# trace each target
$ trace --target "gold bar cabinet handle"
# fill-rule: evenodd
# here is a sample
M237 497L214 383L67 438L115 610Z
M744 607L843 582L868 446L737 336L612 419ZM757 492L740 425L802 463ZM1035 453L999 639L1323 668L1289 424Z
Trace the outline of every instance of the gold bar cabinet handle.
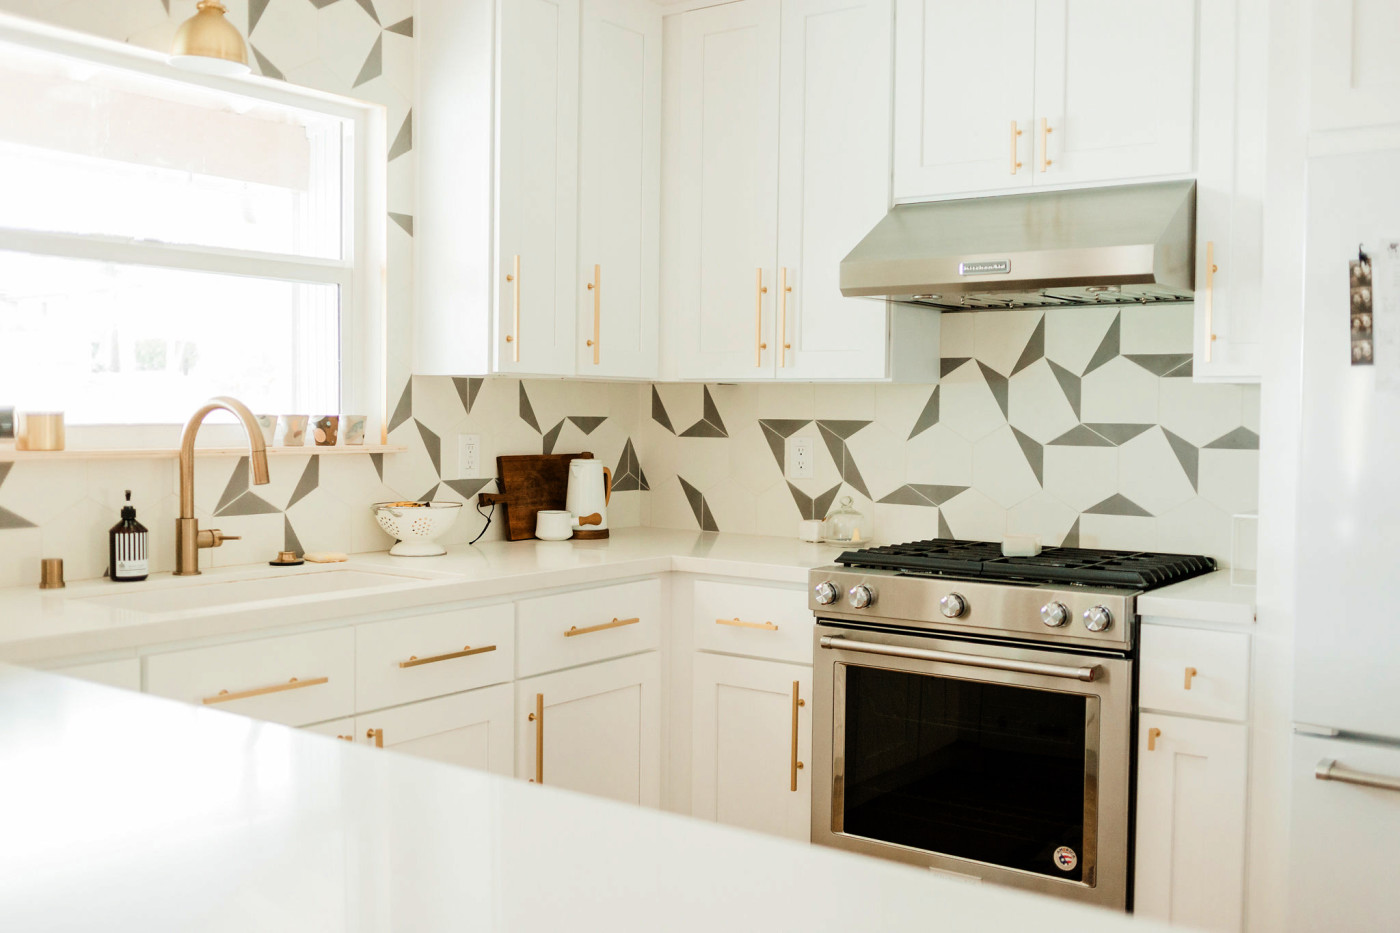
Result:
M477 648L466 646L460 651L422 658L418 658L416 655L405 661L398 662L398 667L404 669L447 660L465 657L497 650L497 645L490 645Z
M202 703L206 705L210 705L314 686L328 683L328 677L320 677L303 680L293 677L286 683L236 692L221 690L217 695L203 698Z
M513 259L513 272L506 275L507 282L513 283L513 332L505 337L506 341L512 345L512 362L519 362L520 356L520 257L517 253Z
M1053 128L1049 126L1047 118L1041 118L1040 125L1040 134L1039 169L1041 173L1046 173L1048 166L1053 165L1053 160L1048 158L1048 135L1053 132Z
M1150 752L1155 751L1157 739L1161 736L1161 729L1154 727L1148 729L1148 751Z
M541 692L536 697L536 710L528 715L528 721L535 723L535 776L531 782L543 784L544 739L543 734L544 708L544 699Z
M786 367L786 351L791 349L791 345L786 336L787 326L788 295L792 293L792 286L788 284L788 267L782 267L780 274L780 296L779 335L780 367Z
M598 365L600 361L600 319L601 269L600 265L595 263L593 281L587 285L587 289L593 292L593 337L585 343L593 349L593 364Z
M1017 121L1013 120L1010 123L1011 132L1010 139L1010 174L1016 175L1022 163L1018 158L1018 138L1022 135L1022 131L1018 128Z
M367 739L373 740L376 748L382 749L384 746L384 729L367 729L366 735Z
M770 631L778 631L778 625L770 621L760 622L754 622L742 621L739 617L731 619L716 618L715 622L719 625L756 629Z
M798 758L799 718L799 708L805 706L805 700L800 698L800 682L795 680L792 684L791 750L790 791L797 792L798 771L804 768L804 764Z
M345 735L337 735L336 739L345 741L349 742L353 742L353 735Z
M762 367L762 351L767 349L767 344L762 340L763 332L762 317L763 295L767 293L767 288L763 284L763 269L759 266L756 271L756 345L755 350L756 358L755 367Z
M581 628L574 626L564 633L565 637L572 637L639 623L641 619L637 617L626 619L615 618L610 622Z
M1213 276L1219 270L1214 260L1213 241L1207 241L1205 262L1206 280L1203 299L1204 303L1204 329L1206 334L1203 351L1205 363L1211 363L1213 352L1213 344L1217 339L1213 329Z
M1192 681L1194 677L1198 676L1198 670L1194 667L1185 667L1184 689L1189 691L1192 687Z

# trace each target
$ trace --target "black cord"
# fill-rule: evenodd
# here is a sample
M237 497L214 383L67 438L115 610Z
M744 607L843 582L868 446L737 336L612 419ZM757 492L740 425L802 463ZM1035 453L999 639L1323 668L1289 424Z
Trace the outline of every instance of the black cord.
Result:
M486 520L485 524L478 535L469 542L469 546L475 545L486 532L489 528L496 509L496 504L492 502L491 511L489 514L481 512L481 504L478 500L475 507L478 514L482 515Z

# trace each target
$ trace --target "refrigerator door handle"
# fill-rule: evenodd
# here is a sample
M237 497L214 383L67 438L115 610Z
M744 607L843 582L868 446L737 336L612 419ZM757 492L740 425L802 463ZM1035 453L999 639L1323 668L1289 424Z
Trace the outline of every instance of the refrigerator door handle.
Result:
M1316 780L1334 781L1361 786L1393 791L1400 791L1400 778L1354 770L1341 765L1334 759L1325 759L1318 764L1315 773Z

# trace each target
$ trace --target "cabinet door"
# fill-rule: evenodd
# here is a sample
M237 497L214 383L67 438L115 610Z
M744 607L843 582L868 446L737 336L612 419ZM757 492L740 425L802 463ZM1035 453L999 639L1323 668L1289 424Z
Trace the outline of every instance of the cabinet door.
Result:
M579 0L509 0L499 5L499 86L497 196L496 361L500 372L573 375L576 302L574 287L577 263Z
M517 681L517 775L548 784L630 803L656 807L660 804L661 733L660 722L660 664L656 651Z
M1033 139L1036 0L983 0L974 4L958 0L898 0L896 11L894 118L894 199L912 201L981 190L1019 188L1032 184Z
M1199 132L1196 217L1196 285L1193 374L1196 381L1256 382L1260 379L1262 342L1262 219L1268 39L1266 30L1240 27L1267 19L1265 0L1220 0L1201 5Z
M673 184L679 233L672 247L686 260L678 264L677 294L667 296L687 346L676 366L681 378L748 379L771 377L775 369L774 330L777 203L779 4L776 0L742 0L682 14L679 127L682 155Z
M1310 110L1312 130L1381 126L1400 123L1400 57L1395 54L1396 43L1400 40L1400 5L1393 0L1311 0Z
M1242 925L1247 737L1246 726L1143 713L1139 718L1135 911L1138 915L1211 931L1238 931Z
M436 761L507 775L513 774L513 687L507 683L480 690L424 701L356 717L354 734L356 741Z
M581 67L580 184L577 371L581 375L648 378L656 376L659 300L660 108L662 35L660 9L648 0L592 0L583 7Z
M1038 0L1036 7L1034 167L1035 184L1058 184L1188 173L1193 169L1196 68L1195 0L1158 0L1152 3L1125 3L1120 0Z
M53 673L95 683L117 687L136 692L141 692L141 661L135 658L76 665L53 669Z
M321 735L353 743L355 739L356 729L356 720L352 717L347 717L340 719L334 720L302 727L302 731Z
M839 287L840 261L885 214L889 206L890 168L890 112L881 103L891 98L891 0L785 0L782 6L780 105L778 279L774 290L777 333L774 342L779 378L806 380L826 378L883 379L887 373L887 303L881 300L842 297Z
M694 662L693 751L692 806L694 816L803 841L810 841L811 795L811 667L699 653Z

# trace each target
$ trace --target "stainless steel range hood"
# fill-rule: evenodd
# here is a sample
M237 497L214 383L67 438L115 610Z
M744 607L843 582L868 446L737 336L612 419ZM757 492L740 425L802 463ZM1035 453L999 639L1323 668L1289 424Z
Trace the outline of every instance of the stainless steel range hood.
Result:
M842 295L883 297L949 310L965 310L1189 301L1193 297L1195 182L1181 181L908 204L894 207L842 262L839 275Z

